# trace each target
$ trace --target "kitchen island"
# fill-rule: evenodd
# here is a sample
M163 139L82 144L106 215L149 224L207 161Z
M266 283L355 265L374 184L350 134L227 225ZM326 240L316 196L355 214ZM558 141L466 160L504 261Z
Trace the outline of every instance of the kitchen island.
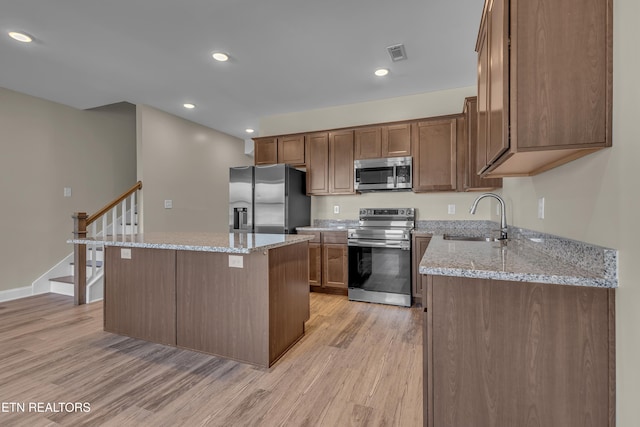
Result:
M234 233L146 233L105 239L75 239L71 243L102 242L105 247L104 302L104 327L105 331L159 343L203 352L268 368L304 335L304 321L309 320L308 242L311 236Z
M487 231L459 230L448 231L453 238L446 239L442 229L432 233L431 241L419 266L423 282L424 320L424 426L511 426L528 425L551 426L615 426L615 322L614 289L617 285L617 254L614 250L528 230L509 229L511 239L506 243L463 240L471 234L484 235Z

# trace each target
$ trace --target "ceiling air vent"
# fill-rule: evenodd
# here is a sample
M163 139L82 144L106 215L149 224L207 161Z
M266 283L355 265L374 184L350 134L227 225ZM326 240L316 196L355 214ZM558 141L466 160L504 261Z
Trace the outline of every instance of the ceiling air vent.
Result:
M395 45L387 47L387 51L388 51L393 62L407 59L405 48L403 44L397 44L399 45Z

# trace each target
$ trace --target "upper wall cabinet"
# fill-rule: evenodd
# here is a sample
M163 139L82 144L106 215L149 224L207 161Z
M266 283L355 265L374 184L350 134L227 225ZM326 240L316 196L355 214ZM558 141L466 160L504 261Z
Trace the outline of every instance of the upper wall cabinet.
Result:
M319 132L306 135L306 150L308 154L306 171L307 195L349 194L355 194L354 187L354 130L342 130L344 131Z
M477 97L470 97L465 99L463 111L463 115L457 119L457 138L458 142L457 147L457 182L458 191L484 191L502 187L502 178L483 178L477 172L476 163L478 148L478 128Z
M457 183L456 171L457 127L457 117L421 121L413 123L413 192L432 191L455 191Z
M304 135L289 135L291 136L259 138L254 139L254 154L255 158L254 162L256 165L282 163L299 166L305 164L305 144Z
M478 150L476 170L489 177L534 175L611 145L612 91L612 0L590 0L553 2L545 0L486 0L476 47L478 54Z
M359 159L411 156L411 124L407 122L392 125L357 128L354 132L355 145L354 158Z

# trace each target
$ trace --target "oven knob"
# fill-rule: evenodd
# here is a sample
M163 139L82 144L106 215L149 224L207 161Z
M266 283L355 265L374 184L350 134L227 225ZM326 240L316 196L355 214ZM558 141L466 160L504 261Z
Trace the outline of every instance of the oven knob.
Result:
M366 215L366 209L360 209L360 215Z
M400 209L399 212L400 215L405 215L405 211L404 209Z

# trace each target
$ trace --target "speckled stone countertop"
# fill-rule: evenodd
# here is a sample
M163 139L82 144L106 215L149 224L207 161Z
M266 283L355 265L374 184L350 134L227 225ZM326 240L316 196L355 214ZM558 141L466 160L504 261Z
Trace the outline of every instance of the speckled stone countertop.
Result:
M431 234L432 238L419 266L419 273L425 274L554 284L611 288L617 287L617 250L606 248L535 231L510 227L509 232L510 239L505 246L500 242L444 240L442 234L467 235L491 235L496 233L496 224L488 221L486 226L474 227L447 227L447 225L418 228L414 234Z
M297 227L296 230L299 231L341 231L346 230L349 228L353 228L358 226L358 220L315 220L313 226Z
M279 247L311 240L314 236L304 235L234 233L180 232L154 232L149 233L130 235L119 235L112 239L71 239L66 243L84 243L97 242L109 246L141 248L165 249L228 253L250 253Z

